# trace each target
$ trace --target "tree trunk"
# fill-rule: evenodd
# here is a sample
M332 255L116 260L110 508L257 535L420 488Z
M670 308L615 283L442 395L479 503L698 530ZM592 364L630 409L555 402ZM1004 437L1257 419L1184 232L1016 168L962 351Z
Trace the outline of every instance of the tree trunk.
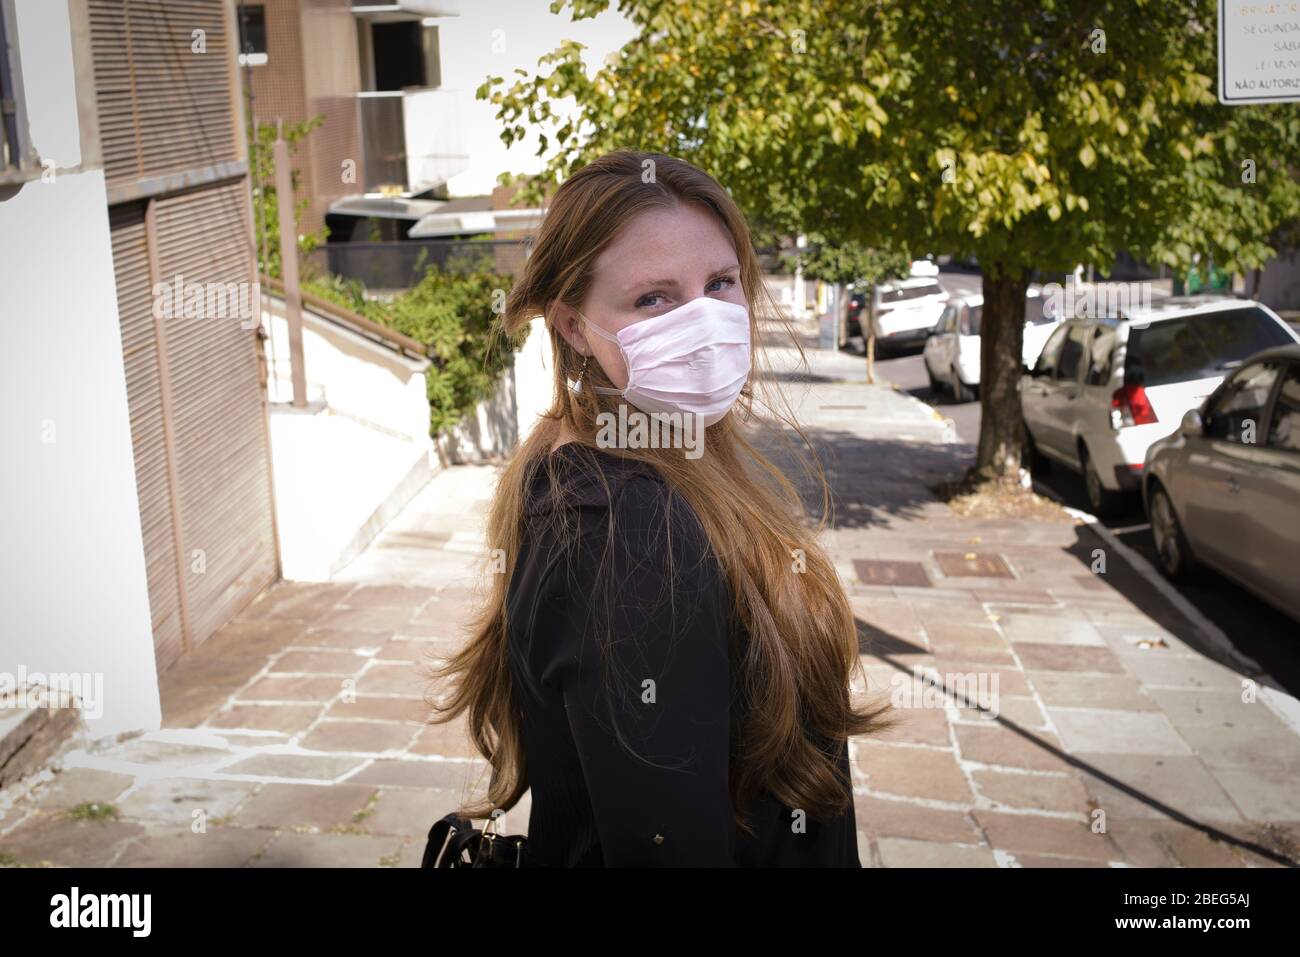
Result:
M1028 270L1008 271L993 265L986 269L982 281L983 305L980 325L981 347L981 372L980 383L981 425L974 476L978 480L999 480L1014 483L1019 481L1022 426L1019 387L1021 374L1026 291L1029 279Z

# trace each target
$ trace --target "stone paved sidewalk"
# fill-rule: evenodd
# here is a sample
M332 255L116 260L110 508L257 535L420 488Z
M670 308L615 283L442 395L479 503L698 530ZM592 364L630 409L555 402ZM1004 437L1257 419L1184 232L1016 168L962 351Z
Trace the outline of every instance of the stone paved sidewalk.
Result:
M474 601L475 566L483 557L481 523L497 470L484 466L462 466L442 472L335 582L319 584L280 583L162 678L164 729L118 743L72 742L47 771L0 813L0 863L99 866L418 866L429 826L466 796L486 786L486 764L473 749L462 725L426 725L425 684L418 667L452 652ZM527 828L528 798L502 822L511 832Z
M1199 630L1085 526L1072 522L961 519L927 490L932 481L959 472L971 453L927 407L886 385L866 386L862 359L813 351L811 373L796 372L782 351L778 371L826 465L837 511L825 539L847 587L859 625L868 696L917 692L898 712L901 726L881 737L851 742L861 860L865 866L1279 866L1300 859L1300 738L1284 716L1295 701L1264 689L1251 705L1242 702L1243 673L1219 661ZM488 466L443 471L334 583L279 585L163 677L164 729L120 742L72 742L46 771L0 799L0 864L142 866L416 866L429 824L486 783L485 765L459 727L427 726L419 664L454 650L474 600L477 564L483 560L482 521L496 473ZM954 694L928 701L917 668L939 674ZM526 831L528 798L506 816L507 831ZM1092 571L1101 548L1106 572Z
M924 404L885 385L866 386L863 359L811 351L812 376L783 376L801 422L825 461L837 516L825 540L849 591L858 620L869 695L892 697L900 707L901 727L878 737L853 741L856 804L864 866L1283 866L1300 862L1300 739L1294 720L1296 700L1267 686L1268 676L1245 673L1160 593L1085 525L1063 514L1060 521L961 518L928 490L971 462L974 449L953 443L952 428ZM932 675L953 693L924 695ZM1243 687L1260 689L1252 704L1243 703Z

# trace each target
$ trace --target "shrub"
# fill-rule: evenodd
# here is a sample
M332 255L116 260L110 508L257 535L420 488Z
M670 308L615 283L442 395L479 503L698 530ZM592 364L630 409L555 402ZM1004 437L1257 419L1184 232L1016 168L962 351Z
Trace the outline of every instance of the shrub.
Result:
M435 437L453 428L472 412L478 402L490 395L502 373L513 364L514 352L526 341L527 329L512 342L501 333L498 316L511 279L485 270L460 273L429 268L417 285L385 301L366 299L360 284L333 276L315 278L303 283L306 289L427 345L432 364L426 375L430 412L430 432Z

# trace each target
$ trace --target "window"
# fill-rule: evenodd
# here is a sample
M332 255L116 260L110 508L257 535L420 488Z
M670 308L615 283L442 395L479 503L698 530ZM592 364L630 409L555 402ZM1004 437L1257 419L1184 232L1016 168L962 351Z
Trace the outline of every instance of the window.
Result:
M967 335L976 336L980 335L982 312L982 305L971 306L965 310L962 327L962 334Z
M1085 382L1089 385L1106 385L1110 380L1112 369L1112 355L1116 340L1116 330L1112 327L1099 327L1088 348L1089 364Z
M1132 329L1127 343L1125 381L1149 387L1222 375L1253 354L1273 346L1290 344L1294 341L1275 319L1255 305L1241 308L1175 318Z
M0 0L0 174L33 168L39 165L28 142L15 30L15 21L12 0Z
M1054 331L1045 344L1032 373L1036 377L1043 376L1050 377L1054 375L1062 347L1069 329L1069 325L1062 325Z
M1300 451L1300 363L1291 363L1277 394L1267 443L1269 447L1293 451Z
M1081 324L1074 324L1069 327L1068 335L1062 348L1057 368L1057 380L1076 381L1084 354L1084 341L1087 331L1087 327Z
M264 5L241 4L238 8L239 40L239 54L238 61L241 66L256 66L265 65L268 61L266 22Z
M1207 405L1205 434L1209 437L1242 444L1254 444L1260 440L1261 422L1272 387L1278 375L1277 363L1254 363L1235 374L1212 396Z
M956 303L945 307L940 319L937 324L936 329L939 333L950 333L955 331L957 314L960 308Z
M433 88L441 85L439 29L436 25L424 26L421 19L404 19L382 22L369 20L357 37L361 45L363 85L371 81L370 90L395 92L410 88Z

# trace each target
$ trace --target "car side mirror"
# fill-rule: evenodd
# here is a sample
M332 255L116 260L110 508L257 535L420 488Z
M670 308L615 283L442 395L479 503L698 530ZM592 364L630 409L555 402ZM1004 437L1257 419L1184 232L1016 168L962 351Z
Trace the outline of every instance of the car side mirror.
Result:
M1198 409L1191 409L1186 412L1180 424L1180 431L1183 436L1188 437L1199 437L1204 435L1204 421Z

